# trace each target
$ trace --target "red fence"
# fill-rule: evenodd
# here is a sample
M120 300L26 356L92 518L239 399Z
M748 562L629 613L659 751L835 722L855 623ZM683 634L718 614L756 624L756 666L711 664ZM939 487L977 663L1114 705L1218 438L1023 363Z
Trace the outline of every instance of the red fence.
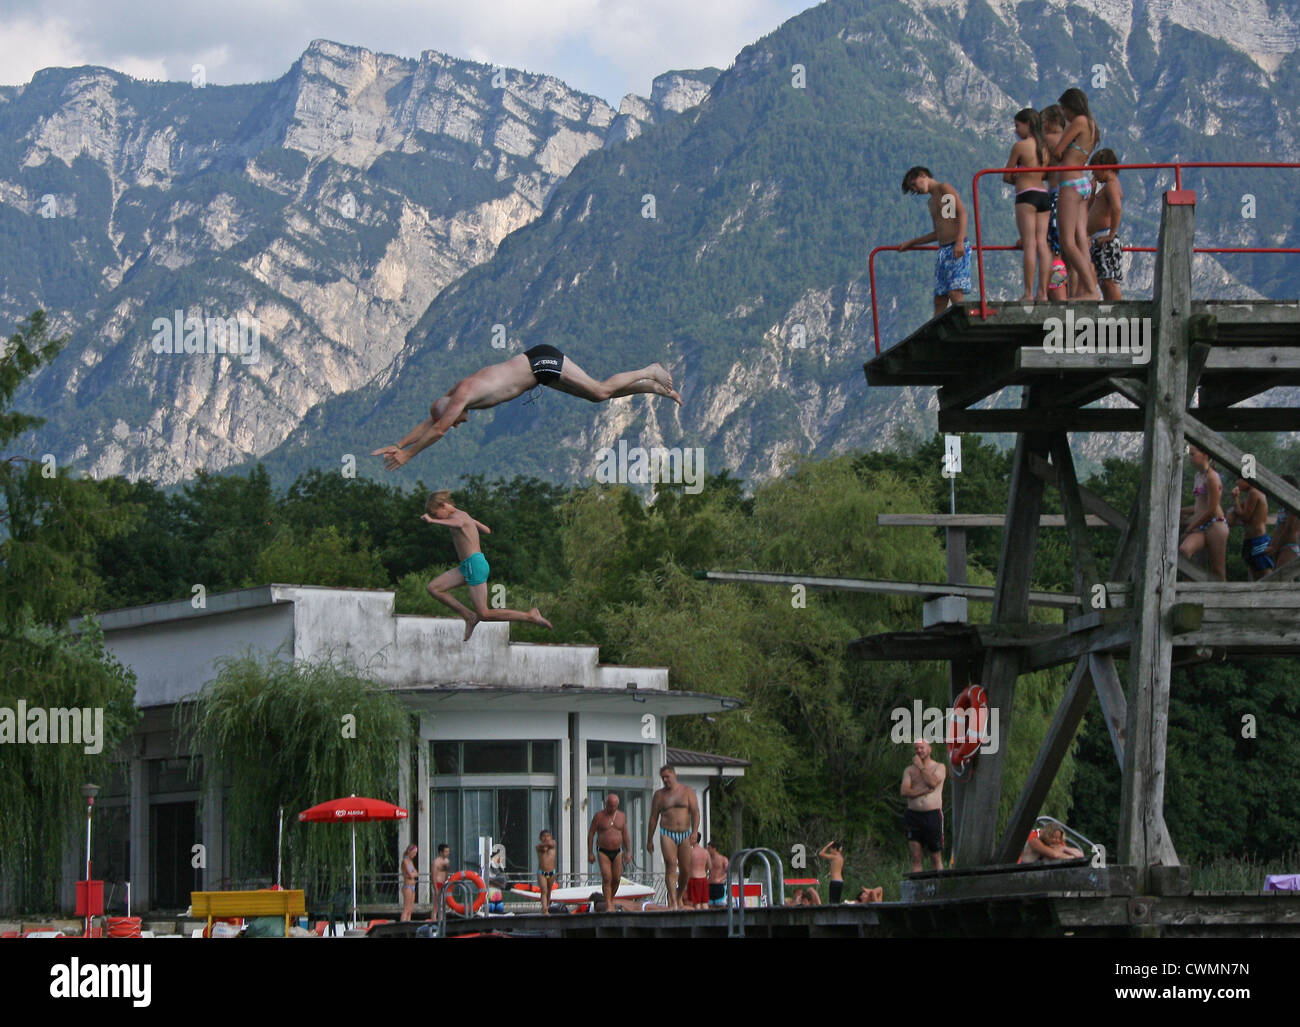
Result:
M1173 162L1077 166L1054 166L1032 170L1047 172L1067 171L1072 172L1103 170L1173 170L1175 175L1175 191L1182 190L1182 170L1193 168L1241 168L1300 169L1300 163L1276 162ZM1018 250L1017 245L983 245L980 216L979 184L982 177L989 174L1026 173L1025 168L989 168L978 171L972 178L972 204L975 233L974 250L978 266L979 304L973 312L983 319L997 312L987 304L984 265L984 252ZM876 355L881 353L875 275L875 257L879 252L900 250L896 244L873 248L869 257L869 273L872 301L873 335ZM1194 247L1194 253L1300 254L1299 247ZM1155 253L1157 247L1145 246L1124 246L1124 252ZM911 247L915 250L937 250L938 246Z

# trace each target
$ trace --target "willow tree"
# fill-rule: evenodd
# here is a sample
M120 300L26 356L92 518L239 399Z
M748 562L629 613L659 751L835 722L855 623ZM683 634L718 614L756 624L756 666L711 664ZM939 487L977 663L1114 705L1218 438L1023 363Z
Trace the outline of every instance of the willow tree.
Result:
M351 879L351 833L343 824L299 824L296 813L325 800L356 794L394 801L402 769L402 749L417 742L412 717L395 696L351 668L332 663L264 662L247 655L223 661L216 677L176 711L185 746L204 755L205 772L222 774L227 785L225 810L232 876L237 880L272 876L275 869L279 806L284 808L283 882L289 887L305 887L315 900ZM392 824L357 824L357 874L396 872L395 839Z
M91 611L102 586L91 561L96 545L126 528L135 512L111 502L92 482L74 477L69 467L41 448L42 419L13 409L13 399L24 381L56 356L66 339L51 338L45 313L37 310L9 337L0 353L0 487L0 869L8 906L32 913L56 910L63 873L63 853L76 842L85 807L79 788L89 782L108 783L114 752L136 722L133 677L105 653L98 629L88 623L78 635L66 630L68 617ZM63 729L71 729L70 712L59 715L59 741L54 738L52 711L90 710L94 742L62 740Z
M79 788L88 781L106 785L114 774L113 758L139 716L134 704L134 676L104 652L102 635L93 622L87 622L79 634L33 626L0 635L0 844L0 860L10 909L39 914L58 910L65 847L75 844L84 821L85 805ZM68 739L61 734L72 722L63 719L59 738L54 738L55 710L92 711L89 724L79 718L78 731L88 725L92 733Z

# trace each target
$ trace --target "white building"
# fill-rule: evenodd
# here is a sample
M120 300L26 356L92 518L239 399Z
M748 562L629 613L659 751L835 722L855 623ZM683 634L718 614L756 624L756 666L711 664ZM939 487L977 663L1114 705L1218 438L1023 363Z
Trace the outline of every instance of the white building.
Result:
M271 585L208 596L203 610L184 600L108 612L99 617L108 650L137 676L136 704L144 713L131 747L130 775L108 785L96 803L96 878L131 881L135 909L173 909L188 906L190 889L221 889L229 878L219 785L210 777L189 775L192 753L177 757L173 715L176 704L216 676L216 661L248 652L310 661L329 657L349 661L394 692L419 716L419 750L388 798L411 812L401 840L419 843L424 872L437 843L450 843L455 867L473 855L476 837L487 834L504 846L508 871L531 871L537 834L545 826L556 833L560 872L587 873L586 836L592 816L609 790L619 794L639 864L644 864L649 802L666 756L667 717L723 712L740 704L726 697L668 690L667 668L602 666L595 646L511 643L506 623L481 623L470 642L463 642L463 621L395 613L392 591ZM679 775L699 793L705 834L712 789L745 771L741 760L674 751L684 764ZM191 868L191 852L199 834L207 856L206 869ZM663 872L656 845L653 872Z

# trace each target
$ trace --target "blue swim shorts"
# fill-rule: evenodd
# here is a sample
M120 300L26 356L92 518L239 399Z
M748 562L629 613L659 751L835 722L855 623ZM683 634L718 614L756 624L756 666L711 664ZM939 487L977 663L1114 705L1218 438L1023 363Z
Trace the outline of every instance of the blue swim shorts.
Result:
M489 565L481 552L476 552L464 560L459 565L459 570L468 585L477 585L487 583L489 576Z
M966 242L964 254L959 259L955 256L952 243L939 248L937 255L935 270L935 284L934 295L943 296L955 291L969 292L972 288L971 269L971 245Z

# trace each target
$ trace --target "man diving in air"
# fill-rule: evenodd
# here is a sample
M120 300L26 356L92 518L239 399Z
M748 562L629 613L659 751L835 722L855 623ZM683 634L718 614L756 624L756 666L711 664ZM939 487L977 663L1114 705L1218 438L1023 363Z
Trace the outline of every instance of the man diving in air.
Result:
M653 363L640 370L616 374L602 381L596 381L554 347L542 343L501 363L485 367L459 382L431 405L430 415L397 444L382 447L371 454L384 457L385 470L394 470L445 435L448 430L466 421L468 409L484 409L506 402L539 385L544 385L597 403L620 397L648 393L669 397L681 405L681 397L673 388L673 379L660 363Z

